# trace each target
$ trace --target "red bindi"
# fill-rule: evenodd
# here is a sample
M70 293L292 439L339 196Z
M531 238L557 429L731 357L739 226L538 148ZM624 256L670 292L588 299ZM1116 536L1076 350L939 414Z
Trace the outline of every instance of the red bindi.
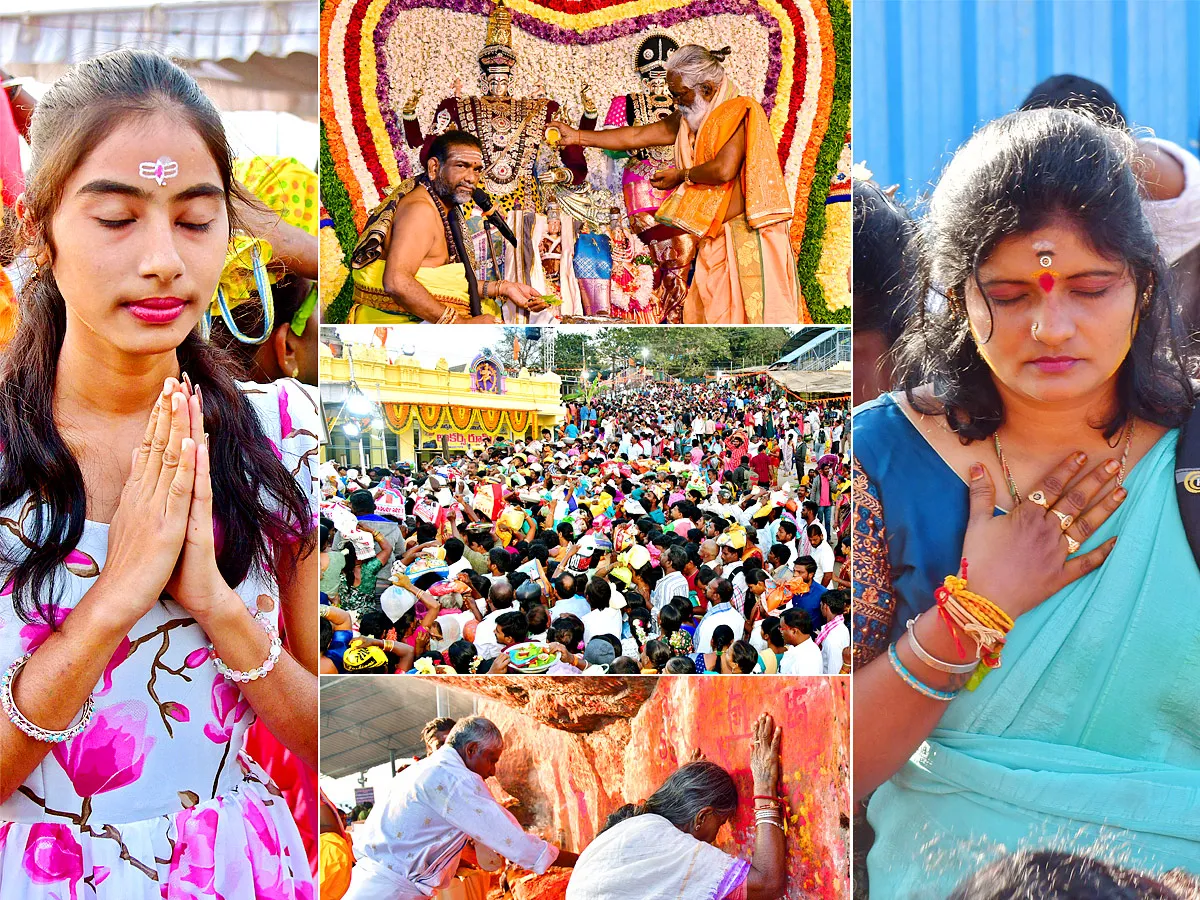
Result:
M1049 293L1052 289L1055 283L1055 275L1049 272L1043 272L1037 279L1039 285L1044 292Z

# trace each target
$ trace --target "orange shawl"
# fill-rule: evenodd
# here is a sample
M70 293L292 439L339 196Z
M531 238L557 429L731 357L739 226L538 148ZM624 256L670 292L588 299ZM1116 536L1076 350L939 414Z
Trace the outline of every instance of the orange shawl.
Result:
M691 130L685 118L681 120L675 146L677 165L688 168L710 162L741 126L745 123L746 145L741 180L747 224L754 230L791 219L792 212L774 138L763 107L750 97L739 96L736 87L730 79L726 78L696 136L693 147ZM733 190L733 182L720 185L681 185L673 191L655 215L658 222L676 227L698 236L716 237L721 233Z

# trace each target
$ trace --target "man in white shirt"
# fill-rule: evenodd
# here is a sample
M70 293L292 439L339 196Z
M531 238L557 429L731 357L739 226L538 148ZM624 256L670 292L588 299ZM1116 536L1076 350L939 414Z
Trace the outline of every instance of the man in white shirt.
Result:
M821 651L813 639L811 617L803 610L789 607L781 615L780 631L788 648L781 661L780 674L808 676L824 674Z
M582 619L584 627L584 642L585 646L595 637L602 634L611 635L619 641L622 637L623 621L621 610L625 608L626 602L623 595L613 589L609 583L601 578L590 578L585 589L585 594L590 610Z
M572 614L581 619L591 610L585 598L576 593L576 577L572 572L564 572L553 581L554 595L558 599L549 610L551 624L564 614Z
M729 581L723 578L716 578L709 582L706 591L708 610L697 627L695 635L695 646L697 653L712 653L712 636L717 627L723 624L731 628L736 639L741 639L745 628L745 617L732 606L733 586Z
M505 579L493 582L487 600L488 612L479 623L476 629L474 643L478 652L486 658L490 658L500 651L495 634L495 622L498 617L515 608L515 592L510 582Z
M424 900L449 885L458 867L459 858L469 839L496 852L516 865L542 875L553 865L572 867L578 857L524 831L514 817L490 795L484 780L494 775L505 746L499 729L486 718L475 716L460 720L449 734L445 744L426 759L408 767L394 778L385 800L373 808L356 841L357 860L345 900Z
M840 590L826 592L821 599L821 610L826 619L826 624L818 634L816 640L821 650L823 673L827 675L839 675L843 662L843 650L850 646L850 633L844 619L847 602L847 594Z
M811 523L806 530L812 549L811 555L817 564L818 570L814 579L825 587L829 585L836 562L834 552L832 547L825 538L823 529L819 523Z
M652 609L656 613L674 597L688 598L689 590L687 578L681 573L687 562L687 552L677 544L668 547L662 554L661 560L665 574L656 585L651 596Z

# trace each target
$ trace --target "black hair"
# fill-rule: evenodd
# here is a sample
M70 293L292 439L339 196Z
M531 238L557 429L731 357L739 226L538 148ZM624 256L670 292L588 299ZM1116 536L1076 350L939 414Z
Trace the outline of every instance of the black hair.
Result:
M734 594L734 589L733 585L728 579L722 578L717 578L714 583L719 603L727 603L731 602Z
M1099 83L1083 77L1070 74L1062 74L1049 77L1036 85L1020 104L1019 109L1025 110L1050 108L1073 109L1086 112L1109 125L1119 128L1126 128L1128 120L1118 102L1109 90Z
M452 537L446 540L443 546L445 553L445 562L451 565L461 560L465 549L465 545L460 539Z
M904 207L882 192L874 182L855 180L852 187L853 213L853 257L854 331L876 331L881 333L889 346L898 338L911 309L911 258L907 252L914 230L913 222Z
M320 655L326 656L333 640L334 630L332 624L326 619L322 617L320 620L319 643Z
M502 614L495 619L495 626L503 629L505 636L509 638L515 643L521 643L527 640L529 632L528 621L524 613L518 610L514 610Z
M471 665L478 656L477 650L472 642L461 639L452 643L446 651L451 665L458 674L471 674Z
M714 651L722 651L731 645L734 641L734 633L731 627L722 623L714 629L711 639L711 644Z
M623 656L619 656L608 665L606 673L614 675L636 675L642 673L638 662L629 657Z
M592 610L600 610L608 608L610 603L612 590L608 582L598 578L589 581L585 590L585 598Z
M790 628L796 629L807 635L812 636L814 632L811 618L808 612L802 609L794 607L789 607L781 613L780 618L783 624Z
M582 641L585 629L581 619L571 614L563 614L553 621L548 634L548 639L555 642L561 643L574 653L578 650Z
M375 610L362 614L359 630L360 634L370 637L381 638L393 627L393 623L385 613L379 610Z
M667 642L659 639L651 639L645 643L642 649L652 666L661 674L666 664L671 658L673 654L672 649Z
M969 282L982 293L994 318L995 311L979 283L979 269L1001 240L1013 235L1029 233L1064 215L1077 225L1100 256L1126 263L1133 273L1136 296L1131 349L1117 372L1118 407L1102 424L1104 436L1111 441L1132 415L1169 428L1181 423L1196 400L1181 358L1182 332L1178 310L1170 295L1170 277L1155 236L1143 210L1134 165L1138 150L1129 133L1069 109L1038 109L1012 113L985 125L957 152L940 179L915 244L919 260L914 289L919 299L941 292L945 303L921 302L895 346L896 381L915 410L927 415L942 415L964 444L988 437L1005 421L1000 393L973 336L964 305ZM933 397L918 396L917 389L931 385Z
M661 632L665 637L678 631L681 626L683 621L683 617L679 608L672 603L666 603L659 611L659 621Z
M741 639L733 644L730 653L734 666L743 674L752 674L759 661L757 650L747 641Z
M1043 900L1184 900L1195 895L1196 884L1180 884L1177 890L1152 877L1116 865L1080 855L1060 851L1040 850L1018 852L1005 856L964 880L949 896L947 900L1022 900L1033 897ZM1163 878L1177 881L1173 872Z
M564 600L569 598L575 596L577 579L574 575L568 572L565 572L553 581L555 591L559 598Z
M445 165L448 160L450 149L454 147L470 146L482 152L482 144L476 136L466 131L450 129L434 138L425 154L425 160L436 159L441 165Z
M54 420L54 395L59 356L67 328L66 303L48 266L21 289L19 325L0 362L0 444L0 508L9 507L28 496L16 524L25 536L0 558L8 573L14 611L27 624L39 620L58 631L59 582L65 561L83 536L87 504L82 470ZM30 135L32 161L26 177L25 203L39 235L35 242L54 252L50 223L67 180L89 153L126 120L164 112L181 116L199 135L220 173L231 230L237 223L232 200L245 195L233 178L231 153L218 112L193 79L161 53L123 48L75 65L43 95L33 116ZM216 554L218 568L227 585L236 586L253 570L279 577L279 567L307 557L317 540L309 500L271 448L256 413L230 373L237 368L229 354L208 344L193 330L175 350L179 366L202 391L211 460L214 518L221 537ZM299 389L287 393L295 401L305 400Z
M528 632L531 634L540 634L548 630L549 618L549 614L548 609L543 605L537 604L530 607L526 612L526 617L528 625Z
M821 597L821 602L825 604L830 610L834 617L842 615L846 610L849 605L849 592L841 589L827 590Z
M694 660L690 657L686 656L675 656L668 661L663 670L664 674L696 674L696 668Z
M511 557L507 550L501 547L493 547L488 554L488 562L496 567L501 575L507 574L511 568Z
M803 555L798 557L793 568L797 570L802 568L808 572L815 574L818 568L816 561L811 555Z

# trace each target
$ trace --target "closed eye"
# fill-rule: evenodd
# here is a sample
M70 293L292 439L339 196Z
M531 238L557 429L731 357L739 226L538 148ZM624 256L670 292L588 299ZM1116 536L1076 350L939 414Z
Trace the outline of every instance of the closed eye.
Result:
M114 220L99 218L97 220L103 227L115 229L120 228L135 221L133 218L127 219Z

